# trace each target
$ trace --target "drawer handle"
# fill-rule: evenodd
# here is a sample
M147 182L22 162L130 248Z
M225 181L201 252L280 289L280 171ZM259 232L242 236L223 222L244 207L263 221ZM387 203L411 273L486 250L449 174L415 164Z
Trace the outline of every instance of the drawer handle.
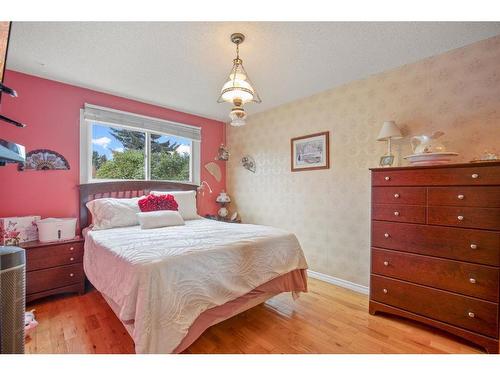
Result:
M463 200L465 196L462 194L460 194L456 197L460 200Z
M476 173L475 173L470 176L474 179L476 179L480 176Z
M468 316L471 318L475 318L475 316L474 312L468 312Z
M458 217L457 215L457 219L460 221L463 221L464 220L464 216L460 215Z
M399 216L400 214L400 212L396 211L394 212L394 216Z
M390 176L386 176L383 178L387 181L391 180L390 179Z
M400 196L400 194L399 193L395 193L394 196L394 198L399 198Z
M384 233L384 237L387 238L391 237L390 236L390 234L388 233Z
M389 262L388 261L384 261L383 264L384 266L388 266L389 264Z
M75 250L74 249L74 247L72 246L68 249L71 251Z
M382 290L384 294L387 294L388 292L388 290L384 288L383 290Z
M470 244L470 248L473 249L477 249L477 245L475 244Z
M74 261L74 257L70 257L70 261Z
M70 277L74 277L74 274L72 273L69 274Z
M476 283L476 279L474 278L470 278L469 281L471 284L475 284Z

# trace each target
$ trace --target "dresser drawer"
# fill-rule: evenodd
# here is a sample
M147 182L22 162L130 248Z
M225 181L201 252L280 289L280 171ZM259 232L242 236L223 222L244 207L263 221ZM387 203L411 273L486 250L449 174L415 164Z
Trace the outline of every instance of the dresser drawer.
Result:
M426 188L414 187L373 187L372 190L372 203L379 204L397 204L420 205L426 205Z
M383 171L372 171L372 186L437 186L441 185L445 186L462 185L500 185L500 168L492 166L483 166L484 167L436 168L427 168L408 170L392 170L389 168Z
M432 187L428 189L428 204L431 206L450 206L473 207L479 207L500 208L500 187Z
M372 256L371 263L372 273L421 284L491 301L498 302L499 284L499 269L495 267L474 264L420 255L416 255L397 251L372 248Z
M370 296L373 300L450 324L492 337L498 338L498 304L439 290L433 288L375 275L371 276Z
M496 266L500 266L500 233L487 231L436 226L372 221L372 246L382 248L391 249L464 261Z
M83 267L82 263L78 263L78 264L63 266L41 270L29 272L26 275L27 281L26 290L26 294L31 294L82 282L83 274Z
M490 230L500 230L500 209L496 208L449 207L442 207L430 206L428 209L428 224L454 226L459 227L485 229Z
M82 262L83 256L83 243L81 242L75 243L56 244L40 247L31 248L26 251L27 272L40 269L49 268L69 264L79 263Z
M426 206L395 205L383 204L372 204L372 220L396 221L400 222L417 223L425 223L426 215Z

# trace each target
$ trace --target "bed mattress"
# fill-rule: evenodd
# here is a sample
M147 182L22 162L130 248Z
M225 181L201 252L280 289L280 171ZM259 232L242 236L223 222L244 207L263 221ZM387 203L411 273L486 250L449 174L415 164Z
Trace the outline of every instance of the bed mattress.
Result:
M197 318L205 311L243 296L265 283L294 270L307 269L307 264L299 243L293 234L279 229L256 225L227 223L204 219L186 221L186 226L181 226L143 230L138 226L86 232L84 263L85 272L91 283L114 304L113 310L123 322L133 322L132 336L138 353L170 353L175 351Z

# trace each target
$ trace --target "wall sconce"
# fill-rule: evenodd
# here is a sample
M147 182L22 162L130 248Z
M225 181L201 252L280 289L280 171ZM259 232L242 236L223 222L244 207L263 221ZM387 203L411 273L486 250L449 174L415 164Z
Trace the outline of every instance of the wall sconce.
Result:
M204 196L205 190L205 186L208 187L210 195L211 193L212 195L213 191L207 181L202 181L200 185L197 189L198 193L201 193L202 196Z
M241 163L244 168L254 173L256 172L256 165L255 161L252 157L247 155L248 156L244 156L241 160Z
M221 144L218 149L217 158L216 156L215 160L222 161L228 161L229 159L230 153L228 148L223 144Z

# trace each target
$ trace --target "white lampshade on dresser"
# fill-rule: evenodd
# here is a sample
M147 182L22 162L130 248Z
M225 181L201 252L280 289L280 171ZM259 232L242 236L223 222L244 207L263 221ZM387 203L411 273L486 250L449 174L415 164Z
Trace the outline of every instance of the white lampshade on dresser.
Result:
M401 131L394 121L384 121L384 122L377 138L378 141L388 141L388 151L387 155L391 155L391 139L399 139L403 138Z

